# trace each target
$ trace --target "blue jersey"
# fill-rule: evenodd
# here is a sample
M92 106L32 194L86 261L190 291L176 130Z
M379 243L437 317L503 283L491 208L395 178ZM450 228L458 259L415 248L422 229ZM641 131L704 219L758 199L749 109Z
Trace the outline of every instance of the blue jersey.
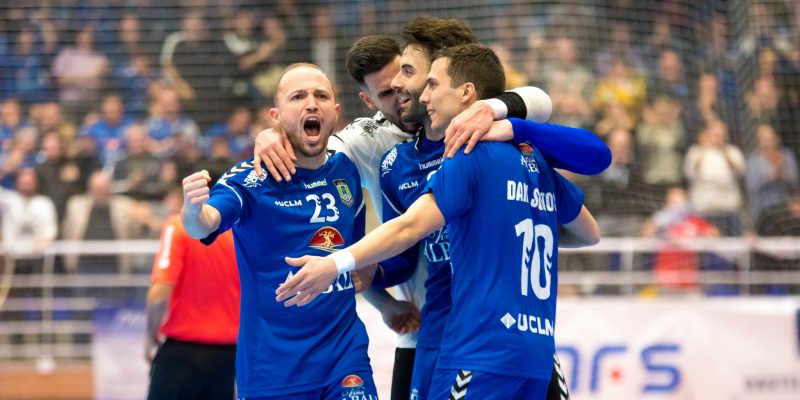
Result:
M433 142L427 139L422 131L416 139L396 146L384 155L381 165L380 183L384 201L383 220L387 221L404 213L412 203L425 193L429 177L440 167L444 150L444 141ZM445 322L452 306L450 291L451 284L450 247L445 227L421 240L428 267L428 277L425 283L426 292L424 304L421 311L422 322L417 339L417 347L438 348L441 343ZM412 248L412 253L417 254L416 249Z
M239 397L281 396L328 385L332 376L345 375L354 371L371 372L367 351L368 339L365 328L356 313L355 292L350 272L340 274L328 290L307 306L287 308L275 300L275 290L298 270L285 263L284 256L297 257L308 254L323 256L352 244L364 235L365 211L359 175L354 164L342 153L330 157L323 166L315 170L298 169L290 182L276 182L267 173L262 179L253 171L252 162L243 162L222 176L212 190L209 205L217 209L222 215L220 229L203 241L213 240L217 234L232 227L241 286L240 324L236 366Z
M482 142L466 157L461 150L453 159L447 159L428 184L446 221L451 247L453 307L446 326L437 368L476 370L506 375L549 380L553 369L554 335L557 288L558 225L570 222L579 214L583 201L583 194L578 188L554 171L536 149L524 144L517 146L512 143Z

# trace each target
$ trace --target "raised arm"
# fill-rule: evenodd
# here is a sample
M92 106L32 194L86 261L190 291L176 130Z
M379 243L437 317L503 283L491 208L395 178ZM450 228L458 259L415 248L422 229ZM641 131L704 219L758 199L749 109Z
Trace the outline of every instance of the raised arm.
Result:
M221 215L217 209L205 203L210 199L209 192L208 183L211 179L207 170L203 170L195 173L183 179L182 183L184 196L184 203L181 215L181 219L188 234L192 237L198 239L202 239L207 237L212 233L218 230L221 220Z
M276 301L285 302L285 306L302 306L311 302L330 285L339 273L370 265L401 253L435 230L440 229L445 223L444 217L438 207L432 194L428 193L422 196L401 216L381 225L352 246L326 257L304 256L300 258L286 258L287 264L303 268L278 288Z

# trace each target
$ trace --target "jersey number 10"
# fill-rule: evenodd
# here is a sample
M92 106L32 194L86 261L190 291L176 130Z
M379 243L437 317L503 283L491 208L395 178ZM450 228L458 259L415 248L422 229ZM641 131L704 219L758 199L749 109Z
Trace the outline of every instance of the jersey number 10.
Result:
M553 232L549 226L544 224L533 225L532 219L528 218L515 225L517 237L522 236L523 240L521 264L521 294L526 297L530 286L538 299L547 300L550 296L552 259L554 244ZM544 284L542 287L542 280L540 274L544 271ZM540 247L540 239L542 244Z

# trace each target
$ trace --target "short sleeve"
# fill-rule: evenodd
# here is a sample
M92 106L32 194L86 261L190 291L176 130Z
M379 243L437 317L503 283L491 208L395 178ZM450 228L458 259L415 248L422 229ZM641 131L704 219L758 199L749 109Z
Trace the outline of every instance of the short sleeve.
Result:
M425 190L433 193L437 205L445 219L448 223L458 218L471 208L474 201L478 167L477 163L480 157L474 155L466 156L461 149L453 158L445 159L440 168L431 178Z
M557 172L555 172L556 202L557 212L557 219L559 224L566 224L575 220L578 216L582 208L584 200L584 192L574 184Z
M176 285L184 265L185 243L182 241L188 238L184 235L178 219L170 219L164 226L162 230L158 251L155 258L151 276L151 283L164 283Z
M213 243L217 236L226 231L239 221L245 208L245 197L237 184L223 177L215 184L210 193L210 198L208 205L217 209L221 216L220 226L218 230L202 240L203 243L207 245Z

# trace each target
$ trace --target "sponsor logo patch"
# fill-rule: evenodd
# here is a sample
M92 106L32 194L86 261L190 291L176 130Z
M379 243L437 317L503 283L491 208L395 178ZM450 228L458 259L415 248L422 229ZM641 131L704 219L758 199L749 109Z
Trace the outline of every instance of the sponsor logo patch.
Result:
M345 388L351 388L362 387L364 386L364 382L362 378L361 379L358 375L352 374L345 377L342 382L342 387Z
M335 227L326 226L316 231L312 237L310 243L310 247L329 252L333 252L344 245L344 240L340 232Z
M243 183L245 187L250 188L255 188L260 187L263 182L266 178L267 174L262 175L264 176L259 177L255 170L251 170L244 180Z

